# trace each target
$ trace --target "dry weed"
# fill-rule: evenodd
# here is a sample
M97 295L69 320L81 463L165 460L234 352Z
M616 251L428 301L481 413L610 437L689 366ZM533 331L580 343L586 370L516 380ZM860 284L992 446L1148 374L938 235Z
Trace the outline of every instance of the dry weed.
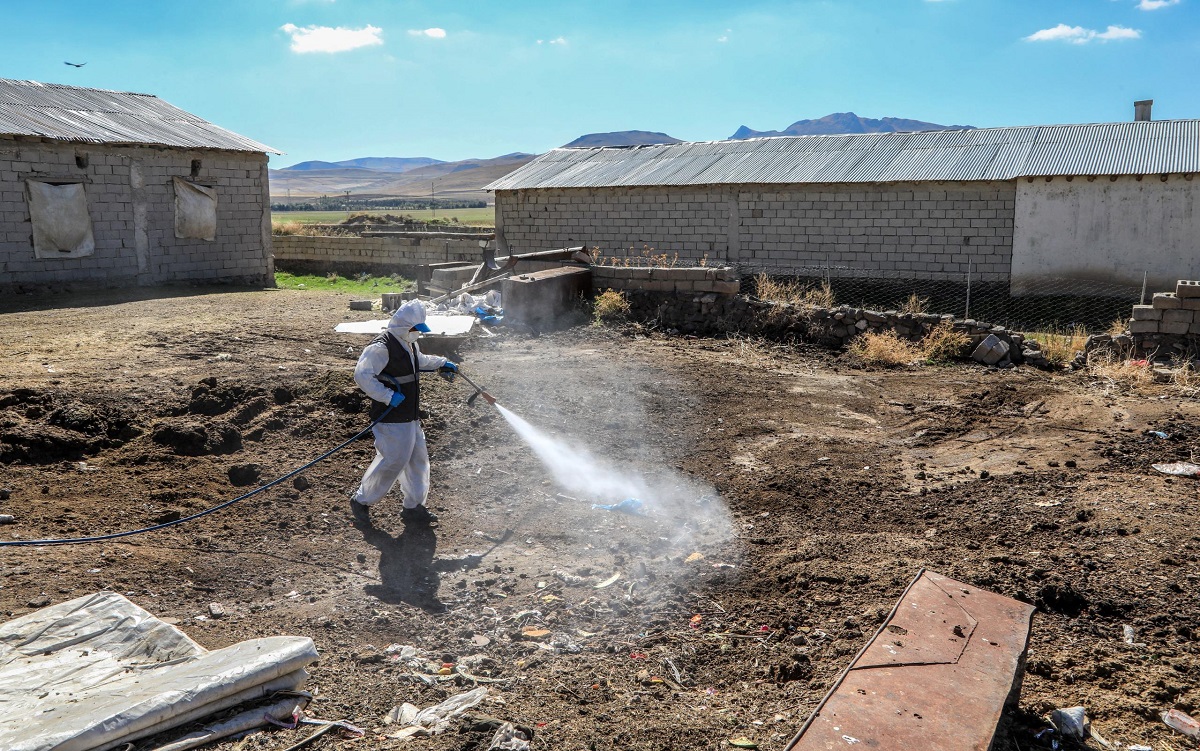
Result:
M758 299L801 306L830 308L835 305L834 293L828 281L822 281L818 286L796 279L773 278L764 272L755 276L755 288Z
M922 353L916 344L901 338L895 332L885 331L883 332L867 332L855 338L848 347L848 352L866 364L891 367L910 364L922 358Z
M922 298L914 291L905 302L899 307L898 312L905 314L920 315L925 314L928 310L929 302L928 298Z
M625 294L611 289L607 289L596 297L593 304L593 311L596 323L621 321L627 319L631 311L631 306Z
M1154 383L1153 375L1149 363L1145 360L1137 360L1126 358L1120 358L1108 353L1101 354L1097 353L1090 357L1087 364L1089 374L1093 377L1106 381L1111 385L1124 389L1141 390Z
M1083 350L1088 334L1087 330L1081 325L1076 324L1068 329L1053 327L1033 332L1025 332L1024 336L1028 339L1035 339L1040 344L1042 353L1052 365L1060 365L1072 361L1077 352Z
M920 344L921 352L924 358L930 362L945 362L963 356L967 347L971 343L971 339L966 333L954 329L950 323L940 323L932 328Z
M1124 335L1128 330L1127 320L1123 318L1117 318L1111 322L1106 332L1109 336L1119 336Z

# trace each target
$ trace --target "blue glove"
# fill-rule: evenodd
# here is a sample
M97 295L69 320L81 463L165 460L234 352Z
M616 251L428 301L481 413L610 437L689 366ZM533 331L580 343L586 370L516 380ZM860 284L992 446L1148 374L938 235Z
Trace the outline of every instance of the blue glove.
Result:
M446 361L439 369L439 374L449 381L453 383L455 375L458 371L457 365L450 361Z
M391 398L389 403L392 408L399 406L403 401L404 403L406 397L399 391L394 391Z

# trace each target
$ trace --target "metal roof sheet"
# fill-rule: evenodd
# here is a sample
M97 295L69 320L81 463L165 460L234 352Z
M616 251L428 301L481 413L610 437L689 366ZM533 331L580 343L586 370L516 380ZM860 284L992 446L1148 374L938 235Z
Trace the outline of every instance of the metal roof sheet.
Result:
M219 127L151 95L16 80L0 79L0 135L32 136L55 140L112 144L148 144L186 148L205 148L240 151L282 153L275 149Z
M1200 172L1200 120L1165 120L1073 125L1029 126L964 130L757 138L744 140L580 149L555 149L486 186L487 190L730 184L869 183L909 181L954 181L1009 180L1021 177L1064 175L1108 175Z

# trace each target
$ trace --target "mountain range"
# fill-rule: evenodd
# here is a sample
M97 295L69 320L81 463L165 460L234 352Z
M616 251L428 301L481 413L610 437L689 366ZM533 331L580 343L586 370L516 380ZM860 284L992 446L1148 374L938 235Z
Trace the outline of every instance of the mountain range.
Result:
M364 157L335 162L307 161L269 172L272 202L327 195L332 196L349 192L355 197L387 197L423 199L433 196L440 199L490 200L491 196L482 190L483 186L531 161L537 155L513 152L499 157L448 162L426 157ZM889 117L879 119L863 118L853 113L834 113L818 119L797 121L781 131L755 131L743 124L727 141L761 137L968 129L974 126L945 126L923 121ZM566 144L563 148L588 148L682 143L680 139L658 132L632 130L586 134Z

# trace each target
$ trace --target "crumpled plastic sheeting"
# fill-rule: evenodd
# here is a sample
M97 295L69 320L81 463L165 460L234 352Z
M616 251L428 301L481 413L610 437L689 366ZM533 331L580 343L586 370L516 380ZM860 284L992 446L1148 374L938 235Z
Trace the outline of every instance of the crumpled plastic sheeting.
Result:
M215 240L217 225L217 194L214 189L192 183L174 176L175 208L175 238L180 239L201 239L209 241Z
M187 723L232 706L283 690L299 690L307 678L305 667L319 658L311 639L300 637L273 637L246 641L210 653L181 632L116 593L101 592L47 607L0 625L0 748L10 751L101 751Z
M29 180L27 186L35 257L42 259L78 258L92 255L96 249L84 184L55 185L44 182Z
M469 293L464 293L433 306L426 305L429 315L475 315L476 308L502 309L501 293L495 290L491 290L481 296L476 296Z
M487 688L482 686L451 697L438 704L422 710L408 702L393 708L384 720L385 724L397 724L403 726L400 730L385 737L392 739L403 739L415 736L434 735L443 732L449 727L451 720L482 701L488 692Z

